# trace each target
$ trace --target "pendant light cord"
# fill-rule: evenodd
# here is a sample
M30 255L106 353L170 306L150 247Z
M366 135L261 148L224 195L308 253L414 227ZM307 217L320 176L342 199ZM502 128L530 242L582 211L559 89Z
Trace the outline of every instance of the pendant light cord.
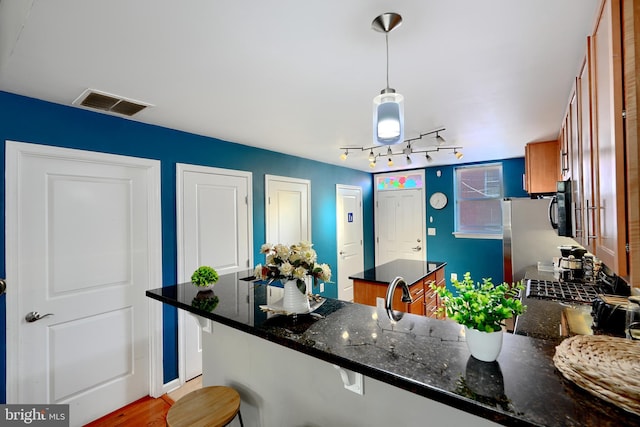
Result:
M385 32L386 50L386 88L389 89L389 51L388 36L388 32Z

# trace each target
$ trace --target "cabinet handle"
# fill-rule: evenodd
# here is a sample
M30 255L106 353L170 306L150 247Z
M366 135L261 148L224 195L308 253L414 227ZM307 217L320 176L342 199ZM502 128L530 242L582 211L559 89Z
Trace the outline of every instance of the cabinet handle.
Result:
M586 211L587 215L586 216L587 222L586 226L587 244L592 240L596 239L598 235L592 234L591 233L590 226L591 222L589 213L592 211L597 209L597 207L593 206L589 207L589 201L588 199L584 202L586 202Z
M573 224L577 224L576 218L580 218L582 209L576 205L574 212ZM575 229L576 237L582 237L583 235L583 229L581 228L577 228Z

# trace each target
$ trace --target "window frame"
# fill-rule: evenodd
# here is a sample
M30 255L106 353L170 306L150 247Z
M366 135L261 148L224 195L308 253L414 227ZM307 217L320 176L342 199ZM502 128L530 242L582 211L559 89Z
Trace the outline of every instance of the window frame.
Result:
M469 200L461 197L458 190L459 175L459 171L466 169L486 169L495 168L499 169L500 193L498 197L489 197L479 200L498 200L500 203L500 212L501 218L500 223L502 223L502 209L501 202L504 197L504 174L503 165L500 161L481 164L460 166L454 167L453 181L454 215L454 231L452 234L457 238L488 239L502 239L503 236L502 227L494 232L488 230L477 232L467 231L460 231L460 209L459 204L460 200Z

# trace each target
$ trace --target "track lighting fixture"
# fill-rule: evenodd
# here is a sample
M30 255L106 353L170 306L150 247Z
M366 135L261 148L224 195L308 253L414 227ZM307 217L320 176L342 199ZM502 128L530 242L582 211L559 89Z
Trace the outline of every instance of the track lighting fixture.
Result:
M411 158L411 154L420 153L425 153L425 158L428 163L434 160L430 153L451 150L457 159L462 159L463 155L459 150L463 147L457 146L441 146L445 141L439 133L446 130L445 128L438 128L438 129L420 134L418 137L408 139L403 141L406 144L402 150L393 151L390 145L378 145L367 147L341 147L340 149L345 151L339 156L345 161L350 151L368 151L369 166L374 169L377 164L377 157L387 157L387 166L394 166L393 157L399 155L404 155L406 160L406 165L412 165L414 159ZM430 145L423 147L418 147L414 145L429 135L434 136L437 145ZM386 152L382 150L386 147Z
M399 14L393 13L384 13L374 19L371 25L373 30L385 33L386 53L386 86L373 101L373 139L375 144L381 144L392 145L402 142L404 137L404 109L403 105L404 97L400 94L396 93L395 89L389 87L389 58L388 33L398 27L402 22L402 18Z

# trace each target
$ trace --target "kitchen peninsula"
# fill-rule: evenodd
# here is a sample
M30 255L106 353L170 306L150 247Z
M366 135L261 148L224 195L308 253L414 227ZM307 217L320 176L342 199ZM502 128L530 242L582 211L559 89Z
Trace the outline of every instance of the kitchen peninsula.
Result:
M402 303L400 291L395 293L392 305L394 309L409 313L434 317L438 316L437 311L439 304L438 296L430 286L433 282L440 286L445 286L445 268L446 263L442 262L410 260L398 259L369 269L349 277L353 280L354 296L354 302L376 307L378 298L385 298L388 284L396 277L401 276L408 284L412 299L412 303Z
M203 319L203 385L224 384L236 388L242 396L242 414L247 426L347 425L351 426L416 425L465 425L598 426L640 425L640 418L590 395L562 377L556 370L551 359L558 341L505 334L503 349L496 363L481 363L469 355L460 326L453 322L407 314L395 324L390 321L384 309L327 298L314 313L295 316L272 315L261 310L260 305L266 304L266 286L243 279L252 271L221 276L213 291L219 302L206 312L198 301L212 294L199 294L195 286L188 283L147 291L147 297L187 310Z

